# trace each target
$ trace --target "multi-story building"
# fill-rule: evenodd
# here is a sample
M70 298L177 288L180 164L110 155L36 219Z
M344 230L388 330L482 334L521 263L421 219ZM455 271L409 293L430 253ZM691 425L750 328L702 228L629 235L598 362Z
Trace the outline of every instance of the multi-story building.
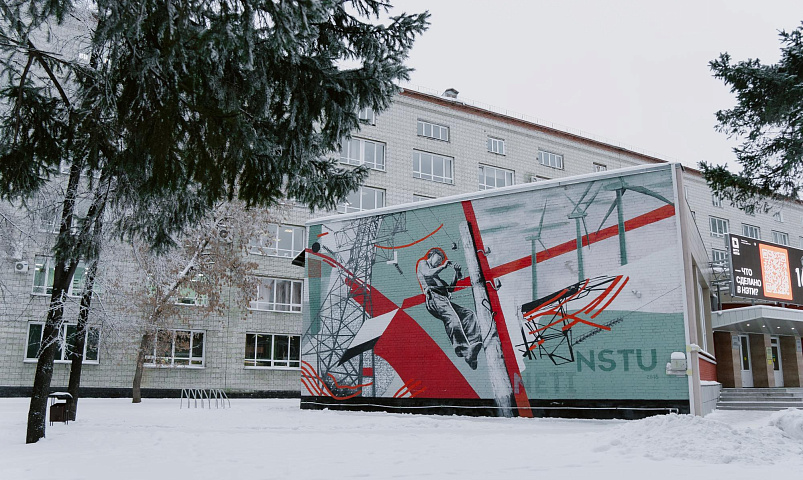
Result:
M407 89L398 94L390 108L378 115L368 110L360 112L361 128L342 143L342 150L336 154L344 165L368 165L370 174L362 187L337 209L345 213L530 182L596 173L625 167L665 162L658 157L463 102L451 88L442 96ZM303 207L290 207L276 230L274 239L255 240L250 255L259 260L262 287L248 309L230 309L224 316L193 316L175 327L170 354L151 361L143 382L144 391L190 387L206 387L256 395L297 395L299 390L299 344L304 270L289 261L307 245L304 223L313 216ZM40 326L47 308L48 248L28 246L23 252L5 257L0 277L7 289L0 312L0 393L21 392L32 383ZM725 233L734 232L781 244L803 246L803 208L799 202L782 202L768 213L747 214L712 195L698 171L687 167L684 174L685 196L711 263L726 261ZM131 384L137 340L115 338L101 329L91 335L82 385L111 393L126 394ZM710 323L699 332L702 359L709 358L704 377L715 379L714 336ZM68 353L63 351L54 375L53 386L66 386ZM713 305L738 306L739 302L723 294ZM709 307L714 291L697 292L702 304ZM194 339L187 348L179 345L184 338ZM771 333L794 336L794 331ZM705 264L707 275L713 270Z

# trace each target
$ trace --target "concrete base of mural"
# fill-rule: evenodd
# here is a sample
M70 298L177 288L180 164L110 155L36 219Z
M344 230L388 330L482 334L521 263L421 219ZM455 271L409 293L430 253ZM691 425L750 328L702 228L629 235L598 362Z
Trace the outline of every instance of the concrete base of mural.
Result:
M361 397L342 401L334 400L327 396L318 397L301 396L301 409L321 409L355 411L382 411L390 413L408 413L438 415L483 416L498 416L498 407L494 400L436 399L416 398L412 399L370 398ZM689 400L585 400L567 399L561 400L551 399L549 400L529 400L533 417L547 418L622 419L639 419L651 416L674 413L689 414Z

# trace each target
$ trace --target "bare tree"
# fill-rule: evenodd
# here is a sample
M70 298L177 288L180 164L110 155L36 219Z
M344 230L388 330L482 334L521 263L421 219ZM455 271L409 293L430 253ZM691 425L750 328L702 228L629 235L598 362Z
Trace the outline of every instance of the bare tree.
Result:
M221 312L232 307L221 293L225 287L235 290L232 302L242 306L255 296L256 288L254 273L259 264L248 260L246 254L249 240L267 233L273 217L265 209L247 209L242 202L233 201L217 205L203 220L176 239L177 247L161 255L156 254L143 245L133 243L132 248L141 277L131 292L131 305L140 320L133 327L141 337L133 383L133 403L141 402L141 386L146 358L159 344L167 326L181 316L185 304L196 305L192 312L207 315Z

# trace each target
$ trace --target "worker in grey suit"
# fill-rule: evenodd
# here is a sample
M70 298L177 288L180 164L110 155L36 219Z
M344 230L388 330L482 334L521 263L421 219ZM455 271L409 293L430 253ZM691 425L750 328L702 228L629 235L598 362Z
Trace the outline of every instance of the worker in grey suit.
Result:
M430 249L424 257L419 260L416 269L418 279L425 296L425 305L429 313L443 322L448 336L458 356L463 357L472 370L477 368L477 357L482 347L482 339L474 312L451 301L451 294L454 290L457 282L462 277L461 266L453 263L447 259L444 251L440 248L435 247ZM448 267L452 267L456 274L449 284L438 275Z

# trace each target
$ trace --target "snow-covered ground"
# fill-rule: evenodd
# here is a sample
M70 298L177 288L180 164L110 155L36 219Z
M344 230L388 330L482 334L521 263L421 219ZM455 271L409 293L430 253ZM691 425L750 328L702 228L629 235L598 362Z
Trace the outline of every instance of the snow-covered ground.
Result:
M568 478L620 479L624 478L673 479L681 478L742 479L765 477L788 478L799 476L803 465L803 411L767 412L717 412L705 418L671 415L630 422L551 419L500 419L325 411L300 411L297 400L232 400L230 409L179 409L179 400L147 400L137 406L124 399L81 399L78 422L48 426L47 438L34 445L24 445L28 399L0 399L0 479L28 480L33 479L159 479L163 478L224 479L455 478L459 479Z

